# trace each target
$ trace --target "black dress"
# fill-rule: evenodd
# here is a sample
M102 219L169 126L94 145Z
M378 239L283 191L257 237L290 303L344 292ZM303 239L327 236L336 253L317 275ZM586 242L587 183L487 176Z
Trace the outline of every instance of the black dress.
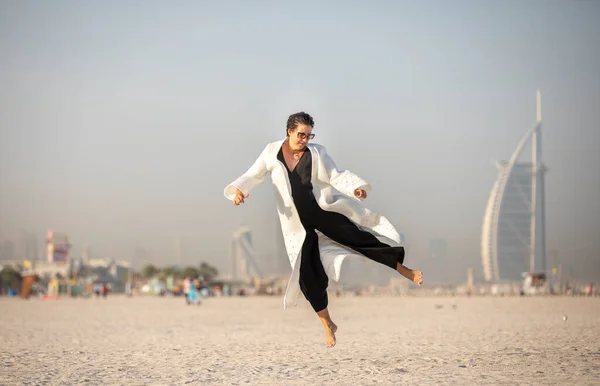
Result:
M403 263L405 251L403 247L392 247L379 241L375 236L368 232L360 229L350 220L342 214L323 210L318 204L314 196L311 180L312 172L312 158L310 150L306 149L293 170L288 168L283 155L284 150L280 149L277 156L287 171L291 187L291 194L302 224L306 231L306 236L301 251L301 259L299 284L302 292L313 308L317 312L326 308L328 304L327 288L329 279L321 263L318 242L317 230L336 242L350 248L375 261L396 270L397 262Z

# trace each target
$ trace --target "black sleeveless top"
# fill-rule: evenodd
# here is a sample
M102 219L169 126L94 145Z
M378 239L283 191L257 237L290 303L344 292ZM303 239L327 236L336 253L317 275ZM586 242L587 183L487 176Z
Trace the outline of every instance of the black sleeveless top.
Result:
M314 196L311 180L312 172L312 158L310 150L306 149L293 170L289 170L284 158L282 149L281 147L276 157L283 165L287 171L291 187L293 200L302 222L309 220L315 214L319 207Z

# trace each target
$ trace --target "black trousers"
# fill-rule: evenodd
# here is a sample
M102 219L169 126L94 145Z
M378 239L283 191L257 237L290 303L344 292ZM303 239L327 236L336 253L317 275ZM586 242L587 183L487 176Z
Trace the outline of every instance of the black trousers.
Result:
M372 260L396 270L397 262L403 263L405 252L403 247L393 247L379 241L375 236L368 232L360 229L348 218L338 213L326 211L319 208L310 211L310 216L301 217L301 221L306 231L306 235L301 252L301 260L299 280L300 289L313 308L317 312L327 308L328 302L327 289L329 280L321 262L317 234L314 230L318 230L334 241L352 249Z

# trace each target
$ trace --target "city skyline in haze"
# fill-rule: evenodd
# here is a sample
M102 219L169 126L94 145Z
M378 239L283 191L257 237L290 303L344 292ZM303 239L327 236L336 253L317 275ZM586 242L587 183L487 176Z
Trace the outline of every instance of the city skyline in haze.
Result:
M93 256L131 260L138 249L147 251L147 263L171 264L179 238L182 265L206 261L222 270L227 267L232 233L241 225L251 226L255 248L266 264L274 259L279 232L273 192L269 179L253 191L246 203L237 208L223 197L223 188L251 165L267 142L283 139L286 117L299 110L315 117L314 142L325 145L339 167L350 169L372 184L373 190L364 204L388 218L406 237L408 266L424 264L431 239L447 240L451 275L465 280L468 266L482 279L481 228L487 199L496 176L495 160L508 158L520 139L536 120L536 91L541 90L546 181L546 239L548 255L573 264L589 279L600 276L600 172L600 136L597 129L600 121L600 3L580 1L480 2L454 1L306 2L298 5L268 2L181 3L176 6L152 1L141 4L115 2L0 2L0 241L14 240L27 231L42 240L48 229L69 233L77 256L87 244Z

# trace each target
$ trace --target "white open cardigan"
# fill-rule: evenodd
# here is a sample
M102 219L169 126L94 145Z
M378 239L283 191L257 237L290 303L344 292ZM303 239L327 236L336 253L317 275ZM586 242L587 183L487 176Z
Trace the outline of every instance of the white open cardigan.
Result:
M314 195L320 207L325 210L343 214L363 229L370 232L383 242L392 246L401 246L401 236L386 218L368 209L363 205L362 200L355 197L353 191L358 188L363 189L368 193L372 188L369 184L355 174L347 170L339 170L332 159L328 155L324 146L313 143L307 145L312 157L312 181ZM306 233L301 223L291 195L291 190L286 166L276 158L284 140L280 140L268 144L254 163L248 170L225 188L224 194L227 199L233 200L237 189L246 194L263 181L268 171L274 186L278 211L285 244L292 271L284 297L284 309L291 305L295 305L300 292L299 283L299 258ZM317 230L321 262L329 278L339 282L342 261L347 257L353 255L363 256L357 252L337 243Z

